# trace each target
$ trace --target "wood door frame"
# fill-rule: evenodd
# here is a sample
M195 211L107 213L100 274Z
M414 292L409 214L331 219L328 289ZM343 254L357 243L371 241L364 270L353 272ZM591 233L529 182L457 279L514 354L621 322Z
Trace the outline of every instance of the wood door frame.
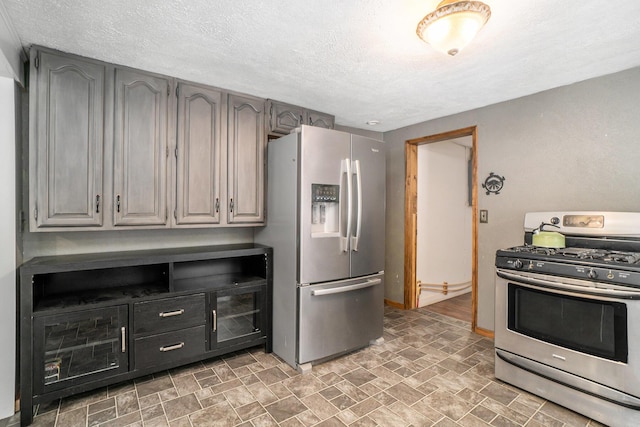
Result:
M472 318L471 327L474 332L480 333L485 332L477 328L478 252L477 168L477 126L464 128L428 136L407 140L405 144L406 175L405 186L405 219L404 223L405 237L404 250L405 254L404 261L404 309L417 309L416 263L417 249L417 204L418 146L421 145L470 136L472 137L471 157L472 161Z

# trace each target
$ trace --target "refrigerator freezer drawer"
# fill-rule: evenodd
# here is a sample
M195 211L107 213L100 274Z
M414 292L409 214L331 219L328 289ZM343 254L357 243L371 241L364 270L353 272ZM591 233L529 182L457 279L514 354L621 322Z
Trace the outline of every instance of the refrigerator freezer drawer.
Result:
M299 315L298 364L304 364L367 346L371 341L383 336L384 284L384 274L375 275L316 285L303 286L299 288Z

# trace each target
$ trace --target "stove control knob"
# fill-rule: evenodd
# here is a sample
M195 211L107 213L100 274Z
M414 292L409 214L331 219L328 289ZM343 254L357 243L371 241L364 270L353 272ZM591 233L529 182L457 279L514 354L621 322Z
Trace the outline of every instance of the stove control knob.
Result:
M516 259L514 262L514 267L517 269L521 269L523 266L523 264L521 260L520 259Z
M593 279L597 278L598 276L598 274L596 270L590 269L588 273L587 274L588 278Z

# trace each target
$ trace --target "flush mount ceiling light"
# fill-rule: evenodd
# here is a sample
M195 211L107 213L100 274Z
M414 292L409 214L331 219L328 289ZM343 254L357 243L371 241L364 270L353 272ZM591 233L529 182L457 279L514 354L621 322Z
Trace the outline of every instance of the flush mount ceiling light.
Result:
M489 6L479 1L442 0L436 10L426 15L419 23L416 30L418 36L438 50L453 56L465 47L475 36L488 20L491 15Z

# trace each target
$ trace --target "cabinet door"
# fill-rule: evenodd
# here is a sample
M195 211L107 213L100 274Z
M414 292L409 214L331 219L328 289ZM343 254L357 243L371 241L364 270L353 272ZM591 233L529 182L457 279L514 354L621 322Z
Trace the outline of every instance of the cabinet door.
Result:
M211 297L212 307L211 350L213 350L248 342L266 337L266 299L265 293L266 286L249 286L213 292Z
M269 133L284 135L290 133L290 131L303 124L304 124L304 117L305 113L304 108L292 105L277 102L272 100L268 101L269 123Z
M116 68L115 73L114 153L114 225L123 226L166 225L168 216L166 198L168 140L168 97L170 89L170 81L166 78L126 69Z
M335 122L334 116L327 114L309 110L307 113L307 124L312 126L325 128L330 129L334 129L334 120Z
M176 216L176 224L218 224L220 220L220 179L221 109L222 93L217 90L180 82L178 89L178 128L176 157L177 161Z
M264 100L244 96L230 95L228 103L228 198L228 223L264 223L264 156L266 139L264 129Z
M101 64L43 51L33 58L32 78L35 82L32 111L35 111L31 147L31 190L32 232L38 228L64 226L98 227L102 225L103 146L105 67Z
M127 305L118 306L38 317L34 317L34 340L33 355L34 389L36 394L43 393L97 380L128 371L128 352Z

